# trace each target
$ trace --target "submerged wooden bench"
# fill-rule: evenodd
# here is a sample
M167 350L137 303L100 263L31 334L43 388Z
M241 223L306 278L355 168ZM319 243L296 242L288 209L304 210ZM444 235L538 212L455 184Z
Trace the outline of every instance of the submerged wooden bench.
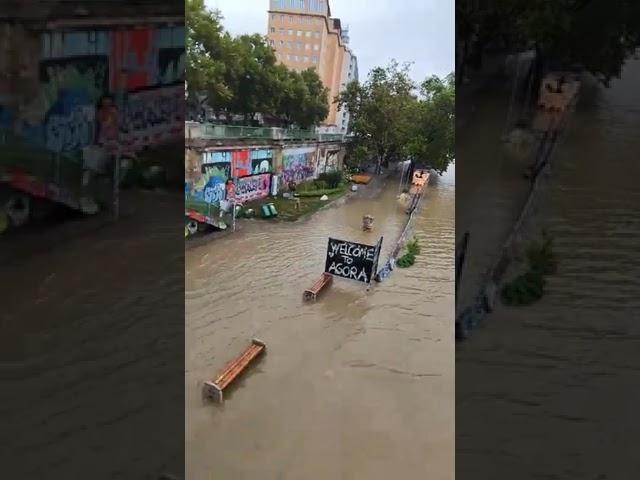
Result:
M327 273L323 273L321 277L313 284L313 286L305 290L303 296L303 300L316 300L317 296L323 289L331 284L333 280L333 276Z
M252 361L266 350L266 344L258 339L253 339L250 346L239 356L235 359L227 364L224 369L215 380L205 382L204 385L206 394L219 402L223 402L223 392L247 367Z

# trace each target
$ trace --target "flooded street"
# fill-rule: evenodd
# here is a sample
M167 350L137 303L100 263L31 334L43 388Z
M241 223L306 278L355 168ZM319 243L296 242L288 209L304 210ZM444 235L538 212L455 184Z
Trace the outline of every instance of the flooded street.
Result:
M640 468L637 446L640 429L636 411L640 396L640 363L636 361L640 345L638 234L640 230L640 174L638 126L640 122L640 61L628 62L621 79L613 82L610 89L597 88L591 83L584 84L579 105L552 162L551 176L546 180L535 222L552 235L559 264L557 275L550 277L546 295L534 306L519 308L499 307L485 325L459 346L456 354L457 432L457 470L461 478L471 478L476 470L491 469L493 477L585 479L632 478ZM461 190L468 185L458 178ZM466 162L460 171L466 173ZM599 455L585 453L599 451Z
M391 250L407 218L396 198L399 186L392 179L377 199L356 198L322 210L309 219L294 223L267 224L260 221L250 222L240 232L186 252L186 443L187 477L191 480L232 479L385 479L390 478L444 480L454 479L454 348L453 344L454 270L454 168L430 184L416 224L416 233L423 251L410 269L396 269L390 278L367 292L365 286L337 278L315 304L303 304L302 294L322 273L328 237L373 244L384 235L382 259ZM203 399L201 385L247 346L253 336L266 342L268 354L246 373L221 406ZM374 232L361 231L363 214L375 216Z
M9 478L32 479L55 478L125 478L156 479L160 473L181 471L183 438L170 435L182 429L182 417L173 413L183 400L182 359L183 317L183 259L181 223L183 218L182 195L145 192L126 192L122 199L122 214L118 223L88 219L67 222L51 229L2 237L0 244L0 281L2 285L0 315L0 411L4 414L0 439L0 465Z

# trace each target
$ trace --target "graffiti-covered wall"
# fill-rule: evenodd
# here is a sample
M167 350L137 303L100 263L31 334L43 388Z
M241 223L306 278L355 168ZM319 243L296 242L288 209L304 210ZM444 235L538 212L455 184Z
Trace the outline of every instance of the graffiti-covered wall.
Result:
M215 224L217 220L211 216L218 212L223 200L229 200L230 194L240 203L266 198L277 189L287 190L290 183L314 179L321 173L342 169L343 148L336 145L328 146L321 144L302 144L284 147L274 144L269 147L212 147L199 150L188 148L185 155L185 196L187 216L198 221L204 221Z
M241 202L254 200L268 196L270 191L272 174L274 170L274 151L270 149L255 148L245 149L227 150L207 150L200 152L191 149L187 150L185 161L185 193L187 202L203 203L214 208L219 208L221 201L226 200L229 194L229 187L232 188L236 199ZM230 179L233 183L232 187L227 184Z
M26 82L35 80L37 87L28 92L18 90L17 101L12 104L0 101L0 128L9 129L32 144L54 152L67 153L79 152L85 147L96 144L106 146L116 142L124 142L133 150L146 146L180 139L184 126L184 27L152 26L135 29L108 29L86 28L81 30L28 32L23 34L38 46L28 64L21 67ZM4 63L12 63L4 57Z
M284 189L292 182L298 183L307 180L317 177L317 163L318 149L315 147L304 147L302 148L294 148L284 149L282 153L282 162L278 169L278 174Z

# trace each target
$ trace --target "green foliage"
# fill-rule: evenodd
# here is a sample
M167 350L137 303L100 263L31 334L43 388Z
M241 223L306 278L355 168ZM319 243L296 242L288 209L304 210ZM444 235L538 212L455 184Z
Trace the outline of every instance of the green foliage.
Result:
M253 119L256 113L268 114L280 119L283 125L290 126L294 124L301 128L310 128L326 118L329 110L328 93L317 73L311 69L300 72L287 69L284 65L278 64L275 54L264 36L257 34L234 37L225 32L222 23L223 17L219 11L208 9L203 0L186 0L187 56L186 78L187 82L188 105L191 112L200 112L203 106L201 99L212 108L217 115L242 114L246 121Z
M557 269L557 262L553 250L553 244L552 239L545 234L543 234L543 240L533 242L527 249L526 255L530 270L537 272L543 275L551 275L556 273Z
M330 196L344 191L344 188L338 187L339 188L327 189L329 188L322 189L302 191L303 192L298 192L297 196L302 198L307 197L320 197L324 195Z
M343 179L343 175L341 171L335 171L331 172L327 172L319 174L318 180L326 183L327 188L331 189L336 188L341 184Z
M532 242L527 249L526 255L528 264L528 271L515 279L504 286L501 293L502 300L505 304L513 306L520 306L529 305L543 297L546 281L544 277L555 273L557 266L554 254L552 248L552 239L544 233L542 240Z
M407 268L415 264L416 256L411 253L407 253L401 257L397 260L396 265L400 268Z
M407 242L406 248L407 252L401 257L397 260L396 265L401 268L407 268L411 266L415 263L416 256L419 255L421 250L417 239L415 238Z
M374 68L365 83L351 82L337 99L339 108L345 107L350 113L351 117L350 127L354 137L349 154L351 166L360 166L362 162L371 157L376 157L379 169L383 162L412 156L418 160L424 160L440 171L444 171L453 158L454 142L454 82L452 74L443 80L434 77L427 79L419 90L409 76L410 64L400 65L394 61L387 68Z
M544 293L545 280L543 276L540 272L528 271L503 287L501 296L504 303L513 306L522 306L531 304L540 299Z
M407 144L406 150L411 157L419 161L426 161L433 168L441 173L446 170L449 164L453 161L455 154L455 78L453 74L449 74L444 80L434 76L430 77L423 82L420 89L420 99L415 106L412 118L414 119Z
M498 45L513 51L535 46L545 59L567 65L576 64L582 65L606 84L611 78L618 77L625 61L640 45L640 2L633 0L498 0L491 2L479 2L475 0L459 0L456 4L456 35L461 54L461 60L456 71L460 81L467 65L481 67L482 55L492 46Z
M420 254L421 250L417 239L415 238L413 239L407 243L407 252L416 256Z

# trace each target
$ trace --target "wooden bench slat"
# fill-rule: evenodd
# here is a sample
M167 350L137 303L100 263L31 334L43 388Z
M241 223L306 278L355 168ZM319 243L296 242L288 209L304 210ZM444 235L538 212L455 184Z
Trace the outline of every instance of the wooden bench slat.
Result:
M223 389L236 378L258 354L261 350L261 348L254 345L249 349L240 357L225 371L219 376L215 383L222 389Z
M209 381L205 382L205 387L209 395L217 398L221 402L223 398L222 391L236 379L257 356L265 350L266 346L263 342L254 339L251 344L243 353L227 364L223 370L218 376L215 381Z
M304 299L314 299L321 290L326 286L332 282L333 276L325 272L310 288L305 290L303 295Z

